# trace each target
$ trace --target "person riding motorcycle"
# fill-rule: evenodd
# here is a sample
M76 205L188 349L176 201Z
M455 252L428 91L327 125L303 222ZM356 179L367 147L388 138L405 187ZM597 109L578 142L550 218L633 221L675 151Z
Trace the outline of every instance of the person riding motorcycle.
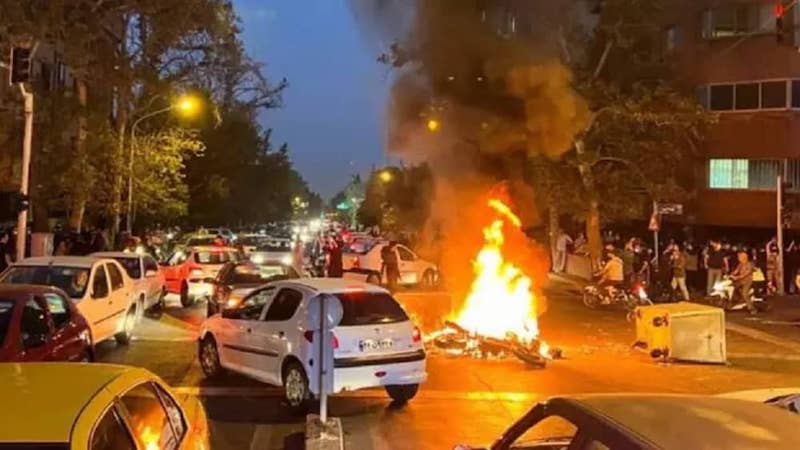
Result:
M606 262L604 266L598 274L599 279L598 284L598 288L607 290L609 294L605 301L609 301L614 290L620 287L624 284L624 276L623 263L622 259L613 252L608 252Z

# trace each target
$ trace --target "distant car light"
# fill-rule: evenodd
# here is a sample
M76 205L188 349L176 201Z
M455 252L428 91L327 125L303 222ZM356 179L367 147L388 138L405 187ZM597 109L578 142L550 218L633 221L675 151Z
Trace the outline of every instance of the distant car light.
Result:
M255 255L251 255L251 262L253 262L255 264L263 264L265 261L264 256L260 254L253 254Z
M288 266L293 264L293 260L292 256L288 255L286 255L281 258L281 263Z

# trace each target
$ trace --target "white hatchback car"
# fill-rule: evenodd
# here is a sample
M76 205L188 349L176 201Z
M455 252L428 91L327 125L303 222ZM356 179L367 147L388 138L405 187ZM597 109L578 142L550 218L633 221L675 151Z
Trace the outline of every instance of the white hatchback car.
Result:
M309 300L320 294L330 294L339 298L343 307L343 318L334 331L334 393L373 387L384 387L391 398L398 403L406 402L415 396L421 383L427 379L426 356L420 331L389 292L377 286L341 279L309 278L271 282L245 295L237 308L226 310L207 319L202 326L199 343L199 358L205 376L212 377L227 369L269 384L284 387L288 404L295 409L303 409L319 392L312 357L313 332L310 324Z
M157 262L152 256L145 254L122 252L97 252L89 256L114 259L121 264L133 282L134 298L138 301L137 311L140 315L157 304L162 306L166 292L165 277Z
M365 276L368 283L379 284L382 280L381 275L382 261L381 250L390 242L379 239L367 238L353 240L345 249L343 256L343 264L344 270ZM400 275L398 283L404 286L419 286L430 288L437 286L439 279L439 272L437 266L433 263L420 258L410 248L397 244L395 250L399 266Z
M67 256L32 257L13 264L0 276L0 283L13 284L29 284L55 286L66 292L90 325L92 344L114 337L119 344L128 344L139 315L133 296L132 282L118 262L112 259L106 258Z

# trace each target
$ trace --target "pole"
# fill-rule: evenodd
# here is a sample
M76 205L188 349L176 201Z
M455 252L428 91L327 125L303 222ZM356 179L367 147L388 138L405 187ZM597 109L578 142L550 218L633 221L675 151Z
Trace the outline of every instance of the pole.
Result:
M29 175L31 155L33 124L34 102L34 97L32 92L27 92L23 85L20 83L20 90L24 99L24 113L25 121L24 128L23 149L21 175L20 192L23 196L27 196L29 191ZM27 219L28 213L27 209L23 209L18 213L17 229L16 252L16 261L24 260L25 254L27 231Z
M779 295L784 295L784 275L783 270L784 254L783 219L782 215L783 205L783 177L778 174L777 181L777 231L776 235L777 239L778 254L777 267L776 266L777 290Z
M654 243L654 252L655 258L653 262L654 267L658 272L659 266L660 255L659 248L659 234L658 227L653 231ZM653 200L653 215L658 221L658 209L657 202Z
M325 383L326 370L325 357L325 345L329 342L325 307L326 303L326 296L319 296L320 302L320 327L319 352L320 358L318 363L319 371L319 376L320 414L320 420L323 425L327 423L327 395Z
M152 112L141 117L135 121L131 127L131 138L128 165L128 194L127 203L126 226L126 230L130 236L132 234L133 214L133 179L136 138L136 130L138 125L144 120L157 115L171 111L174 107L172 104L171 106Z

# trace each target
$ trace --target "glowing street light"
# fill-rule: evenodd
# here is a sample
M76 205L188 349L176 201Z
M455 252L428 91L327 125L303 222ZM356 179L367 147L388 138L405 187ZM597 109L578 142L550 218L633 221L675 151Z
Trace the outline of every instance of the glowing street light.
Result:
M198 98L190 95L183 95L175 102L172 108L176 110L179 113L184 116L193 116L199 111L201 102Z
M435 132L439 130L441 125L439 121L435 119L429 119L427 122L427 127L430 132Z
M384 183L388 183L392 181L393 177L393 174L388 170L384 170L379 173L379 180Z

